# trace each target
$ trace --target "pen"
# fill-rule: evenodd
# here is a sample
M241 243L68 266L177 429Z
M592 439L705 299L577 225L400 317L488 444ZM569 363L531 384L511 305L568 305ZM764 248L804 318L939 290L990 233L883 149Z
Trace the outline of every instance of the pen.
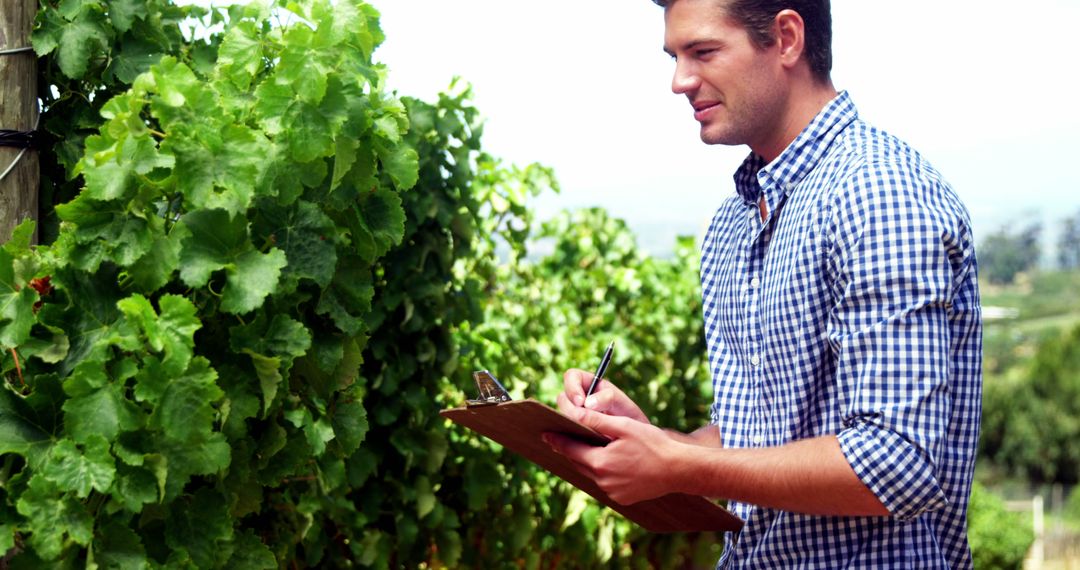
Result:
M592 394L597 384L605 373L612 356L614 341L612 341L605 351L600 364L594 376L586 393L586 398Z

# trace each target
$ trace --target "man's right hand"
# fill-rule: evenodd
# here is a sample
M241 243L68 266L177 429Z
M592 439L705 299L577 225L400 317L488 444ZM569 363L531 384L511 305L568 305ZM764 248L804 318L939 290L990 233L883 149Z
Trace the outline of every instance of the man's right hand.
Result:
M648 424L651 422L638 406L623 392L613 384L601 378L591 396L587 400L585 394L593 378L593 373L578 369L571 369L564 373L564 392L560 393L557 399L557 404L560 412L577 421L583 416L582 408L614 416L622 416Z

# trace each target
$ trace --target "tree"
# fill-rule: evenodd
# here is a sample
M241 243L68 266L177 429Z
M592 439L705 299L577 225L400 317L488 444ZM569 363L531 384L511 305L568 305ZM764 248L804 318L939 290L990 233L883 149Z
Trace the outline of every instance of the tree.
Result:
M973 557L973 567L978 570L1005 570L1022 568L1025 556L1035 538L1029 519L1021 514L1008 511L1004 502L980 484L974 483L969 504L968 535Z
M981 454L1011 473L1025 477L1035 482L1074 484L1080 481L1080 449L1074 443L1080 440L1080 332L1079 326L1069 331L1056 334L1042 341L1025 374L1015 381L987 384L984 399L983 428L980 440Z
M1059 267L1064 270L1075 270L1080 269L1080 211L1073 215L1064 219L1061 224L1061 233L1059 234L1057 247L1058 263Z
M1041 225L1034 223L1014 232L1004 227L983 238L977 246L980 271L991 283L1000 284L1012 283L1018 274L1036 267L1041 253Z

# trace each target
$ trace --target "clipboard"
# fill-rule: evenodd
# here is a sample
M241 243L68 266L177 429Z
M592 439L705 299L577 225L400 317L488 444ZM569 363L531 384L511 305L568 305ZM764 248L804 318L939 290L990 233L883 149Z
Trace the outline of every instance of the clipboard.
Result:
M475 400L467 400L467 406L442 410L440 415L491 439L563 479L652 533L739 531L744 521L705 497L676 493L628 505L621 505L613 500L589 478L578 471L570 460L555 452L540 438L544 432L554 432L566 434L593 445L606 445L610 439L534 399L512 400L506 390L491 373L485 370L473 373L481 397Z

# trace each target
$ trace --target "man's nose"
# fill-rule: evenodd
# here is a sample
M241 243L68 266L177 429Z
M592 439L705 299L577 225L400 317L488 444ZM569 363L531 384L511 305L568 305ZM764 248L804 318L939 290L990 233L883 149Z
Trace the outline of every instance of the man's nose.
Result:
M697 89L700 82L698 75L690 66L676 62L676 68L673 75L671 88L674 94L686 94Z

